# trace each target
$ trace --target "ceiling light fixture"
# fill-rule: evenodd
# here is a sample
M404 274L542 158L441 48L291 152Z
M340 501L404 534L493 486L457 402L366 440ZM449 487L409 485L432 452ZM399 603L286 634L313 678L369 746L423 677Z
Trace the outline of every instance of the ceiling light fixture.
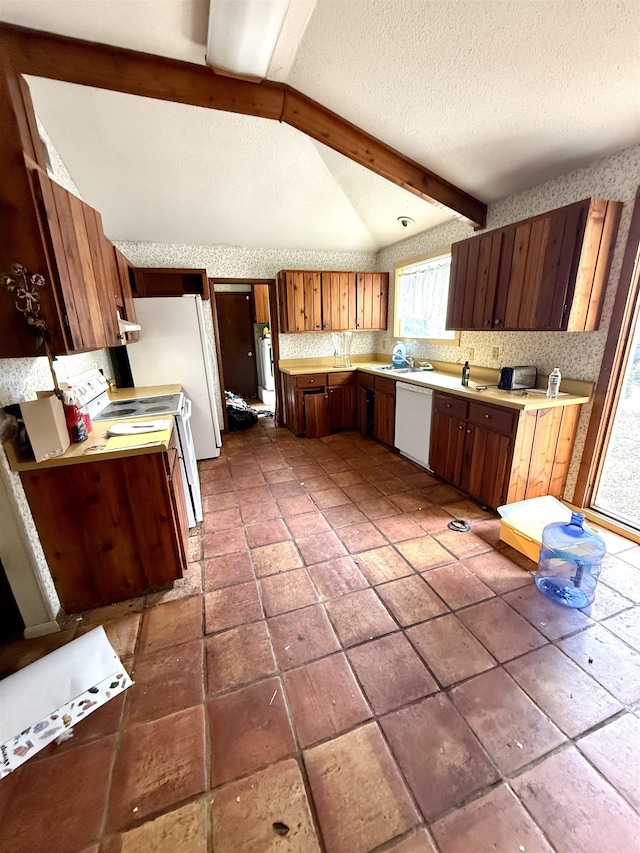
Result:
M397 218L398 222L404 227L415 224L415 220L409 216L402 215Z
M216 70L237 75L265 78L289 8L291 0L210 0L206 62Z

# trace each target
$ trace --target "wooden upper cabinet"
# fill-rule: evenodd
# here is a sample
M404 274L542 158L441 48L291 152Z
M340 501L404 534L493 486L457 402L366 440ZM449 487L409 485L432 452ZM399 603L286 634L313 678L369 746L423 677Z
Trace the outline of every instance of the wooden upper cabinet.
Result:
M108 247L113 254L115 261L116 278L115 285L116 303L122 319L132 323L137 323L135 307L131 286L132 269L126 257L112 244L106 241ZM122 343L135 342L139 340L139 331L126 332L122 339Z
M145 268L135 267L133 271L132 288L134 297L170 297L191 294L199 295L207 301L210 297L210 290L206 269L154 268Z
M453 245L447 320L447 327L459 330L487 330L592 331L598 328L622 204L600 199L587 199L494 231L485 233Z
M378 330L387 329L388 290L388 273L357 273L356 277L357 285L357 293L356 300L357 308L356 329Z
M352 330L356 328L356 274L352 272L322 272L321 279L323 330L332 331Z
M270 316L269 284L255 284L253 288L255 311L255 322L269 325L271 321Z
M283 331L290 332L321 331L322 325L321 273L312 271L284 271L279 274L278 279L281 310L281 327Z
M3 166L3 178L0 182L0 209L3 213L0 235L0 272L9 272L13 264L22 264L29 273L43 275L46 285L39 290L40 316L52 333L51 350L58 354L82 352L120 344L113 285L114 266L104 250L102 224L99 214L49 178L46 172L44 148L39 136L28 87L23 78L0 57L0 161ZM0 295L0 358L44 355L45 351L33 329L16 312L14 295L3 291Z
M360 329L378 330L387 328L388 292L388 273L368 273L316 271L281 271L278 276L281 331L286 332L321 331L338 331Z
M41 170L35 167L30 170L39 218L42 242L46 247L48 259L47 282L55 291L58 311L57 323L61 326L64 345L60 352L82 352L118 345L120 341L113 281L115 273L114 262L104 253L103 244L104 236L100 214L52 180Z

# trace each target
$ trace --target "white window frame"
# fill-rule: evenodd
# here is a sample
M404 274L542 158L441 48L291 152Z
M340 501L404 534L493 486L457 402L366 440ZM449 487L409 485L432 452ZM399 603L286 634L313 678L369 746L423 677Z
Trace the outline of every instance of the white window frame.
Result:
M393 324L394 338L402 340L417 340L425 343L442 346L460 346L460 331L451 331L452 337L443 338L423 337L412 335L400 334L400 320L398 310L400 300L401 280L402 272L407 268L451 255L451 245L420 256L403 261L394 267L394 319Z

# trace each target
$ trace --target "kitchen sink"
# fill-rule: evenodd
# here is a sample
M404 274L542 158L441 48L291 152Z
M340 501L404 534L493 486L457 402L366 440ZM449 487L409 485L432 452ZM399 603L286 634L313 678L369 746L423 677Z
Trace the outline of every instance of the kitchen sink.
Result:
M405 367L397 368L390 365L385 365L378 369L386 371L401 374L417 372L422 372L422 369L419 367Z

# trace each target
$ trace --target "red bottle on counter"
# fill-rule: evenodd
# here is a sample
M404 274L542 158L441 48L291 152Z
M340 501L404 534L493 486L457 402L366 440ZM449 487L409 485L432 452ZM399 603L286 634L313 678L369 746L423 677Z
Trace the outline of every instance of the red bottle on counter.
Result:
M70 438L73 443L78 443L88 439L88 432L84 416L81 412L70 386L65 393L64 398L65 419Z

